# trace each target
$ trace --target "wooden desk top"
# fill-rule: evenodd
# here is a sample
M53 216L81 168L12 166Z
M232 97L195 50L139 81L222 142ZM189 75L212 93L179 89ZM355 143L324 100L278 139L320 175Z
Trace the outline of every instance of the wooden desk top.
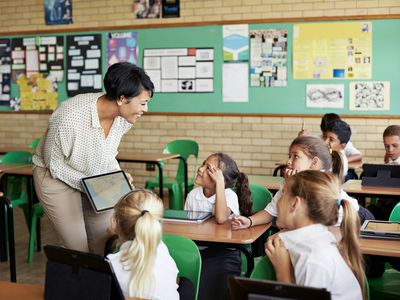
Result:
M360 161L349 162L348 165L348 169L355 169L362 168L363 162L362 160L358 160ZM277 166L282 166L280 167L286 166L286 162L279 162L274 164Z
M15 170L27 169L28 168L32 169L32 165L30 164L25 164L7 163L0 163L0 173L4 174L8 174L14 171ZM17 170L16 172L18 172Z
M400 240L391 240L371 239L362 238L360 239L361 249L364 254L365 254L385 256L396 257L400 257Z
M163 221L163 232L166 233L184 236L195 241L214 242L220 243L243 244L248 244L253 242L267 230L272 224L259 225L249 229L232 231L231 226L231 222L229 221L224 224L217 224L213 218L199 224Z
M118 161L129 162L135 162L139 161L146 162L158 162L166 160L173 159L180 157L180 155L178 154L173 154L153 153L144 153L124 152L120 152L116 157Z
M35 149L25 146L10 146L8 147L0 147L0 154L4 154L9 152L18 151L25 151L34 153Z
M251 184L255 184L266 187L266 188L270 190L275 191L279 190L280 186L284 182L284 178L282 177L263 175L249 175L248 177L250 185Z
M27 300L44 300L44 286L41 285L25 284L8 282L4 281L0 281L0 299Z
M387 187L381 187L365 186L361 185L361 180L349 180L343 184L343 189L346 193L353 194L375 195L381 195L400 196L400 187L395 187L391 188Z

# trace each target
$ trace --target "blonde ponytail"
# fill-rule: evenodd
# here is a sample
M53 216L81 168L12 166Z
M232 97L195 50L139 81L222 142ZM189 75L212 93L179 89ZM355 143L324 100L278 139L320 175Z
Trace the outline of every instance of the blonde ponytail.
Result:
M133 296L141 298L146 298L150 297L154 286L154 280L152 271L155 261L158 246L161 240L162 228L160 221L163 213L163 203L154 193L144 190L135 190L124 196L114 209L114 216L117 222L117 229L119 234L123 240L132 240L130 247L126 250L122 250L121 261L125 270L131 271L131 275L129 283L129 297Z

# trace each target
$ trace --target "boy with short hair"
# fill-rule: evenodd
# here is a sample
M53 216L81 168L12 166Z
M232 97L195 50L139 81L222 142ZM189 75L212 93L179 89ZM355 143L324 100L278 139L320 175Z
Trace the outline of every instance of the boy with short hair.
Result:
M383 133L383 141L385 149L385 156L384 160L385 164L391 164L400 165L400 126L398 125L391 125L387 127Z

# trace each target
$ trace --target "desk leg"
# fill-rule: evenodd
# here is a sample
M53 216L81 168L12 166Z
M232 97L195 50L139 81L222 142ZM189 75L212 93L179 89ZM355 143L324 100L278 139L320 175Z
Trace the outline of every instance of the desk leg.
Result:
M163 198L163 169L160 163L161 162L155 162L156 166L157 165L159 172L159 185L160 183L159 191L161 200L165 200Z
M6 222L6 206L2 204L0 208L0 261L7 261L8 256L7 251L7 243ZM0 190L6 195L7 180L7 176L3 175L0 179ZM6 201L5 198L4 201Z
M8 242L9 246L10 266L10 278L11 282L16 282L16 268L15 249L14 230L13 209L11 204L8 204L6 198L5 201L5 207L7 207L8 229Z
M184 168L184 202L186 198L186 197L188 193L188 168L187 161L182 157L177 157L183 162Z

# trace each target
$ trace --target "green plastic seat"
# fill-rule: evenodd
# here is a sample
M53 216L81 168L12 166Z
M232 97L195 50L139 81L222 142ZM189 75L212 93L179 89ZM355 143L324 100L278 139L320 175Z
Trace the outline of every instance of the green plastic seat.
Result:
M43 209L40 204L41 203L36 203L33 205L29 235L28 258L28 262L31 263L33 259L33 256L35 245L36 240L38 235L37 228L38 223L40 219L43 215L44 213Z
M168 188L169 192L169 209L183 209L183 201L184 179L185 176L184 163L180 160L175 178L169 178L164 176L163 180L163 184L164 188ZM179 154L187 161L189 157L193 155L195 158L195 163L194 170L196 171L197 166L197 162L199 147L197 142L192 140L175 140L168 143L165 147L162 153L169 154ZM153 189L159 187L159 180L158 175L154 179L146 181L145 186L146 189ZM192 176L188 176L188 191L194 188L194 178L195 172L193 172ZM162 164L163 167L163 161Z
M400 222L400 202L398 202L396 206L393 209L390 215L389 220L391 221Z
M33 140L29 145L30 148L35 149L36 149L36 148L40 142L41 140L41 138L36 138L38 139Z
M276 281L276 276L274 268L271 262L267 256L264 256L259 260L250 276L251 280L252 279L271 280Z
M197 300L200 281L201 266L202 266L201 256L198 248L196 244L191 240L185 237L177 235L171 234L163 234L162 238L168 249L171 256L174 260L178 268L180 277L184 277L190 280L194 286L195 292L195 299Z

